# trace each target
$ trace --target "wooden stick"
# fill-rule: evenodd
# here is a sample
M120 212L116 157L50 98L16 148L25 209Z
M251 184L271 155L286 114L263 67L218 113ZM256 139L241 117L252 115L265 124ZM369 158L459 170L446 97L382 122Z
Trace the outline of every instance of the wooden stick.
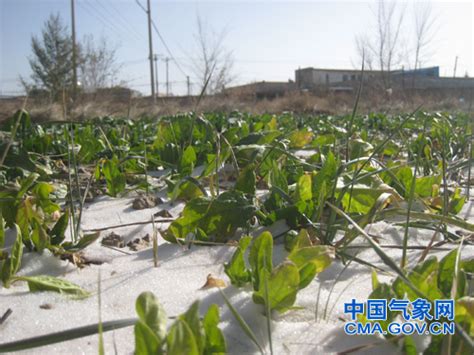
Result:
M111 229L115 229L125 227L139 225L143 225L152 223L151 219L146 221L144 221L128 223L118 225L114 225L105 227L89 229L85 229L82 231L87 232L94 232L103 231ZM176 219L164 219L160 220L155 220L156 223L161 223L172 222Z
M8 318L12 313L13 312L9 307L6 312L4 314L0 319L0 325L2 325Z

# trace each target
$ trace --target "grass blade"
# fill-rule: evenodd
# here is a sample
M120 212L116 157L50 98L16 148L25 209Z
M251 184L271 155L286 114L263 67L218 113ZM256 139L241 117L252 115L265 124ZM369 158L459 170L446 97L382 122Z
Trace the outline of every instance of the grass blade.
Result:
M232 305L227 297L223 291L219 288L219 290L224 299L225 302L229 308L234 317L237 321L241 328L251 341L256 345L260 352L260 353L264 354L264 351L262 347L259 343L257 339L255 334L246 322L240 315L233 305Z
M99 323L89 325L58 332L30 338L12 342L0 344L0 352L11 352L25 350L58 343L83 337L93 335L98 333ZM128 318L130 319L115 320L102 323L102 328L103 332L131 326L135 324L138 318Z
M376 242L374 242L370 236L354 221L343 211L330 203L326 202L327 205L332 209L339 215L344 218L361 234L362 234L385 264L398 274L401 279L416 293L422 298L426 298L426 296L414 286L412 282L408 279L403 271L380 247Z

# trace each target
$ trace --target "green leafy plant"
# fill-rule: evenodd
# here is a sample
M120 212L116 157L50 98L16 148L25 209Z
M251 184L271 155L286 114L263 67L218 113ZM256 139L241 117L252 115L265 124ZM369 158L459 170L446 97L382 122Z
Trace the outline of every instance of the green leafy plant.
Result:
M225 191L216 198L210 197L198 197L193 199L187 203L182 213L181 217L172 222L168 229L162 237L171 242L177 242L186 238L192 234L197 240L225 242L229 236L233 236L238 227L245 227L251 218L255 213L256 209L252 202L247 199L242 192L235 191Z
M139 318L135 325L135 353L140 354L203 354L226 353L226 345L224 336L218 326L219 320L219 312L217 305L211 305L201 321L199 315L199 302L197 301L191 305L187 312L179 316L167 331L166 326L167 317L164 310L154 295L149 292L144 292L138 298L136 302L136 310Z
M253 240L248 257L249 268L247 268L244 255L251 242L251 237L243 237L240 242L230 262L224 265L225 271L234 286L241 287L248 283L252 283L254 291L253 298L255 303L265 305L271 311L276 310L283 313L294 305L298 291L308 286L315 276L330 265L333 253L332 247L324 246L313 246L306 231L302 230L298 236L289 255L283 263L274 268L272 260L273 246L273 237L269 232L265 232Z
M379 282L375 272L373 272L372 281L373 290L368 299L385 299L390 300L394 298L414 301L420 297L407 283L413 284L431 304L431 317L434 309L433 302L438 299L453 299L455 303L455 322L458 330L454 336L437 335L431 337L431 342L423 354L438 354L449 348L456 353L463 354L471 354L474 349L472 340L466 341L461 332L467 335L467 339L474 337L474 319L472 291L469 286L469 280L474 271L474 258L462 260L458 257L459 250L453 250L439 261L437 257L430 257L422 263L415 266L407 275L407 281L399 277L390 284ZM386 321L380 322L384 331L389 323L396 320L398 312L388 310ZM436 320L432 316L432 320L427 320L428 324L435 321L444 322L448 320ZM359 316L359 322L368 322L364 316ZM408 344L411 340L409 336L405 336L404 342ZM386 337L392 337L388 332Z
M124 191L126 186L126 179L125 174L121 172L119 167L120 163L117 157L115 155L111 160L107 160L103 163L101 171L105 179L107 186L108 193L112 196L115 197L120 193ZM96 179L98 179L98 175L96 172Z

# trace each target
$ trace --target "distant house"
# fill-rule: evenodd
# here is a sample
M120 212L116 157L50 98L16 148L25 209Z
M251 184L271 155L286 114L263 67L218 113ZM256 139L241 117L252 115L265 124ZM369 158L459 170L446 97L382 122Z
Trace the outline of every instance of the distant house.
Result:
M360 81L361 75L361 70L335 69L324 69L308 67L309 68L297 69L295 72L295 79L298 89L303 90L313 90L323 88L333 88L340 87L341 89L345 87L351 89L352 85ZM380 71L364 71L364 78L367 80L374 79L381 76L382 72Z
M283 96L290 92L299 91L311 91L326 90L339 92L348 91L353 91L359 84L362 75L361 70L347 69L326 69L309 67L295 70L295 81L281 82L272 82L262 81L228 88L224 90L224 94L229 94L256 98L257 99L271 99ZM394 70L390 72L390 89L438 90L455 90L474 89L474 78L457 78L440 77L438 65L433 67L421 68L414 70ZM364 82L366 86L379 89L382 81L387 79L388 73L378 70L365 70L363 74Z
M291 81L285 82L274 82L263 81L237 86L232 87L224 89L224 94L233 95L252 97L256 99L272 99L283 96L290 92L295 91L297 88L295 83Z
M440 90L445 89L449 90L470 88L474 88L474 78L458 78L440 77L439 72L439 66L422 68L414 70L395 70L390 72L391 86L394 88L411 88L417 90ZM296 84L299 90L311 90L326 89L336 91L342 91L353 90L360 81L361 75L361 70L339 69L323 69L311 68L297 69L295 72L295 78ZM378 70L365 70L363 76L365 82L370 84L377 83L389 74Z

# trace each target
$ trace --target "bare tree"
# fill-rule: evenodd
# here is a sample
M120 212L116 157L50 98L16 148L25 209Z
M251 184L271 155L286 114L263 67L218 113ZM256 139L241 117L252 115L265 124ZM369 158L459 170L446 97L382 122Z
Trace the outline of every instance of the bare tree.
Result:
M415 85L416 70L421 67L422 61L427 59L429 55L429 48L435 36L435 26L436 20L433 14L431 5L427 3L414 2L414 10L415 40L414 70L414 74L412 77L412 89Z
M360 58L360 62L356 64L356 68L361 68L362 64L362 61L364 61L364 67L369 70L374 70L374 58L373 51L370 50L370 41L366 35L357 35L356 38L356 50L358 58Z
M371 36L368 34L356 38L356 43L359 56L364 51L366 58L366 63L368 68L374 64L381 72L383 84L385 89L391 88L391 73L394 67L401 63L402 54L400 48L400 40L401 30L405 12L405 8L399 8L395 1L378 0L375 15L376 20L374 33Z
M210 77L206 90L208 94L216 93L221 91L232 82L235 78L233 74L234 62L234 58L233 53L224 46L225 39L227 34L224 30L218 33L211 28L197 15L197 31L194 37L197 45L197 57L192 60L192 64L193 70L199 81L200 87L202 91L209 77Z
M82 87L83 87L85 91L93 91L99 88L103 88L108 86L112 86L113 82L116 78L120 70L120 66L116 61L116 53L117 47L111 47L103 36L96 44L93 35L86 35L80 45L80 54L79 69Z

